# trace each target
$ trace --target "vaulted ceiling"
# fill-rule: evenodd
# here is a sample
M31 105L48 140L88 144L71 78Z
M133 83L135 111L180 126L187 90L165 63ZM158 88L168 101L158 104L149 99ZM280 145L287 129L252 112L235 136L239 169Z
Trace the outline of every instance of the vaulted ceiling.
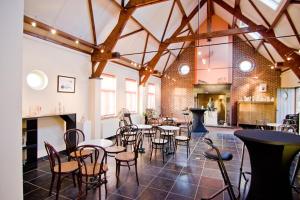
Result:
M189 45L191 41L167 44L163 42L171 38L196 34L198 26L210 17L206 11L210 10L223 19L233 28L238 28L242 18L249 21L242 21L251 27L255 25L263 25L268 32L274 31L276 37L280 36L297 35L300 31L300 1L282 0L275 11L260 0L152 0L38 0L25 0L25 19L24 32L28 34L76 49L92 55L94 75L100 75L108 60L112 59L112 61L140 70L141 80L145 82L149 76L155 72L161 74L172 64L183 48ZM254 41L253 34L246 33L238 35L255 50L274 63L279 62L286 62L286 52L300 49L300 36L278 38L276 41L262 40ZM121 59L115 59L111 52L117 52L121 53ZM281 52L277 49L282 44L288 48L285 52ZM57 34L53 36L47 29L57 29ZM297 54L295 58L297 67L293 70L296 74L299 64ZM37 22L37 27L29 26L33 21ZM280 42L279 46L275 47L275 42ZM74 41L78 40L75 45Z

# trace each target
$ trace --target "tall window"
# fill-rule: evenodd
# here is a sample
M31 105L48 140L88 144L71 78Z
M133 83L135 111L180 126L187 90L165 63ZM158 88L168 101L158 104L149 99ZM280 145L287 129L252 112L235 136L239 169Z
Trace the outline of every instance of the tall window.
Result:
M150 83L148 85L148 106L146 107L154 109L155 107L155 85Z
M100 77L102 78L101 83L101 116L106 117L111 116L115 116L116 114L116 80L115 76L106 74L104 74Z
M137 93L138 89L137 82L136 80L128 79L126 79L125 82L126 103L126 109L127 109L132 113L137 113Z

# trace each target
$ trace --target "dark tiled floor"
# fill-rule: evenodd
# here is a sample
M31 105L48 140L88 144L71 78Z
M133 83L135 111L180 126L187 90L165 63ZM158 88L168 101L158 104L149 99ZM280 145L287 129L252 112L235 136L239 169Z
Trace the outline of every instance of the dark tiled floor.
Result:
M218 168L217 163L207 160L202 156L202 152L207 149L206 145L202 143L199 136L194 135L191 144L191 154L187 160L185 147L179 147L175 156L169 155L163 165L161 155L158 151L150 163L149 158L149 145L146 138L143 146L147 149L145 154L139 154L138 169L140 183L137 187L135 176L135 172L133 168L129 171L127 167L121 168L119 188L116 187L115 168L115 161L113 157L108 159L109 166L108 179L108 194L107 199L114 200L138 199L147 200L159 200L163 199L172 200L191 200L209 196L215 192L223 186L223 182ZM55 199L55 188L52 196L48 196L51 179L51 174L49 171L49 164L47 160L41 160L37 169L24 174L24 200L31 200ZM207 137L210 137L219 148L231 152L234 157L232 161L226 163L226 167L233 185L237 185L239 175L240 155L242 144L239 140L232 135L233 129L211 129ZM60 199L77 199L78 189L73 187L72 180L66 177L63 182L60 193ZM90 190L86 198L90 200L99 199L99 194L97 190ZM246 152L245 161L245 169L251 170L247 153ZM229 199L225 193L214 199L218 200ZM102 196L104 200L104 187L102 187ZM296 193L294 199L300 199ZM67 159L64 156L63 160Z

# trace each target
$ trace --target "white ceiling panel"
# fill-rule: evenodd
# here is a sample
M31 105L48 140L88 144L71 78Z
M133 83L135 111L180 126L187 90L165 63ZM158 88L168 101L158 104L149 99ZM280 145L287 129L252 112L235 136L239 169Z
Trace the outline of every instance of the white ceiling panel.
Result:
M147 52L156 51L157 51L159 47L159 43L152 37L150 36L148 40L147 48ZM144 63L146 63L151 60L156 53L157 52L152 52L154 53L146 53L144 60Z
M155 65L155 70L157 70L161 72L162 72L166 64L169 54L165 54L164 56L160 57L160 58L156 66Z
M133 16L150 31L151 31L154 36L158 39L160 40L162 36L168 17L169 14L172 6L173 1L166 1L164 2L155 4L139 8L134 12Z
M267 43L265 43L265 44L268 49L270 53L273 57L276 62L284 62L284 60L282 58L274 48L273 46Z
M166 39L167 38L171 37L171 36L176 30L179 26L180 26L182 17L183 17L179 8L176 4L175 4L172 15L170 19L169 24L167 28L167 30L164 38Z

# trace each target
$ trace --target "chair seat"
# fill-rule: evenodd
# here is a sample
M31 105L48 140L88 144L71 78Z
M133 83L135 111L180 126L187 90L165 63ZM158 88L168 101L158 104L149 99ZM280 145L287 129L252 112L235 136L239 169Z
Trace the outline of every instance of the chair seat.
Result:
M115 158L116 160L123 161L131 161L135 159L135 156L134 152L120 152L122 153L118 153Z
M126 148L122 146L110 146L112 147L108 147L105 149L107 152L108 153L118 153L122 152L126 150Z
M186 136L175 136L176 141L177 140L183 141L187 141L190 139Z
M217 161L218 160L218 156L215 150L211 149L208 150L203 153L206 158ZM222 160L224 161L228 161L232 159L233 157L233 155L231 153L227 152L220 152Z
M169 141L168 140L159 138L155 138L152 142L156 144L165 144Z
M92 176L100 173L100 163L97 163L96 166L93 164L95 163L90 163L92 164L87 164L86 167L86 169L84 165L81 166L81 170L83 171L81 171L82 175L88 176ZM108 171L108 166L105 164L104 163L102 168L103 172L101 173ZM95 169L93 168L95 167Z
M162 132L161 135L168 136L173 136L174 134L174 132L167 132L169 133Z
M61 173L69 173L74 171L78 169L78 162L76 161L71 161L67 162L61 163ZM54 168L54 172L60 173L59 172L59 165L55 165Z
M88 156L92 154L92 151L88 150L82 150L81 152L79 151L75 151L70 153L70 156L74 158L75 158L77 154L78 157L84 157Z

